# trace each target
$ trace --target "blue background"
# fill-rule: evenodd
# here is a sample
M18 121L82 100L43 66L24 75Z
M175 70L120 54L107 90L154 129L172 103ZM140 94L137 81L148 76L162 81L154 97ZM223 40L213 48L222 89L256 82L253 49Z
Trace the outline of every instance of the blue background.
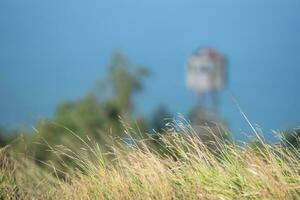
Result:
M229 61L229 83L226 90L222 92L222 104L221 115L229 124L237 138L241 138L241 131L250 131L247 123L241 116L231 96L235 97L248 117L255 123L259 124L268 136L271 129L279 130L297 126L300 121L299 87L300 61L300 1L284 0L251 0L246 1L186 0L182 1L176 0L126 0L89 1L63 0L0 0L0 122L8 128L22 124L29 126L41 117L51 117L57 104L62 101L75 99L85 94L97 78L103 76L112 53L116 49L121 49L131 60L148 66L152 72L152 76L146 83L146 90L136 98L137 110L150 115L152 110L160 103L165 103L173 113L186 113L195 101L194 95L186 89L184 79L184 68L187 57L198 47L213 47L226 55Z

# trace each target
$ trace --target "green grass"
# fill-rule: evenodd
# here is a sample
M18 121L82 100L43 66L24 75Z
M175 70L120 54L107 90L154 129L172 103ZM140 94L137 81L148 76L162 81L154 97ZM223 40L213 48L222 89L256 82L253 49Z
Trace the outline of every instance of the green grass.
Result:
M122 140L116 139L110 147L110 152L103 154L98 144L88 139L77 138L82 144L82 148L61 146L49 147L59 162L59 166L51 161L43 163L44 167L39 166L31 159L19 154L10 153L9 147L1 150L0 189L0 199L123 199L225 199L300 199L300 154L298 150L277 145L266 144L258 135L256 144L245 144L241 146L222 140L217 137L208 146L188 125L178 124L173 128L168 130L165 134L161 135L161 148L156 148L148 144L148 139L140 139L130 146L126 145Z

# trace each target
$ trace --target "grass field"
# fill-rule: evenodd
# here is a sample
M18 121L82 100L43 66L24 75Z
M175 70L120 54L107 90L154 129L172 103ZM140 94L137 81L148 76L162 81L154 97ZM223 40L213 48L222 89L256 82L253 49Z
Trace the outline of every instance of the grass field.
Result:
M221 199L300 199L300 155L298 150L277 145L268 145L257 135L257 143L237 145L232 142L222 140L216 137L209 145L205 144L187 124L178 124L161 137L161 148L155 148L148 144L147 139L133 140L131 144L126 144L121 140L116 139L110 147L111 152L104 154L96 143L87 139L77 138L82 144L82 148L61 146L48 147L57 156L59 167L52 161L42 163L42 167L25 155L13 153L9 146L1 150L0 187L0 199L117 199Z

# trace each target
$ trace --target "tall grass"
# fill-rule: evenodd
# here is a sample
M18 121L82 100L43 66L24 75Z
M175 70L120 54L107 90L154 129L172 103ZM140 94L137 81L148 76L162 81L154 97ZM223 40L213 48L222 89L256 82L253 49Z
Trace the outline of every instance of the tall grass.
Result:
M132 134L128 134L132 142L129 144L120 139L116 139L110 147L111 151L107 153L102 153L100 145L88 139L78 138L82 144L82 148L61 146L50 147L51 151L57 156L63 168L59 168L50 161L43 164L52 170L45 170L32 162L30 158L21 158L17 155L8 155L4 152L10 152L5 149L1 150L0 189L0 199L117 199L222 199L300 199L300 155L298 150L277 145L266 144L259 136L255 144L238 145L216 136L214 140L210 140L209 145L198 136L188 124L178 123L170 128L160 136L160 149L149 145L151 138L137 139ZM68 162L64 160L72 161L72 165Z

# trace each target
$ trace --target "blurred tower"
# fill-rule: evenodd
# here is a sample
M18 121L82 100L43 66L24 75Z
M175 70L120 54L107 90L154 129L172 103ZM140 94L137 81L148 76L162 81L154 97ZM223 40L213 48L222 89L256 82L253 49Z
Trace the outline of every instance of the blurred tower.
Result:
M225 61L224 57L215 50L206 48L197 51L192 55L188 58L187 62L186 71L186 81L187 87L193 91L197 95L198 101L198 109L201 111L211 113L215 116L217 115L219 106L219 91L224 88L225 82ZM205 103L205 97L207 101ZM210 105L206 104L209 103Z

